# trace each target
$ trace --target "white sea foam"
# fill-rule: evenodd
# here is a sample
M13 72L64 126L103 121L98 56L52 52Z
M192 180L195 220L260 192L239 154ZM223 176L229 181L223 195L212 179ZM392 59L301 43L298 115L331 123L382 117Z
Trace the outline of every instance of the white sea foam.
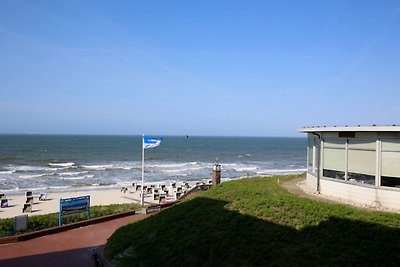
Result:
M60 167L71 167L75 166L75 163L73 162L69 162L65 163L49 163L49 166Z
M90 171L81 171L79 172L72 172L58 173L59 176L74 176L88 173Z
M11 171L0 171L0 175L9 174L11 174L15 173L15 170Z
M232 168L235 170L239 172L254 171L259 169L259 167L238 167L236 168Z
M163 170L164 173L179 173L185 171L187 170L184 170L180 169L177 169L173 170Z
M88 178L94 178L94 175L85 175L85 176L69 177L61 177L62 180L80 180Z
M54 169L53 168L37 166L23 165L18 166L14 165L11 165L5 168L15 173L16 172L23 172L40 171L54 171Z
M159 168L172 168L183 167L188 165L188 163L172 163L174 164L170 163L172 164L156 164L148 165L148 167Z
M308 169L270 169L268 170L269 169L257 172L257 174L292 174L305 172Z
M113 165L82 165L83 168L93 170L99 170L103 171L108 169L112 169L113 167Z
M47 176L51 176L56 174L54 173L43 173L41 174L24 175L20 175L19 178L24 179L29 179L42 177Z

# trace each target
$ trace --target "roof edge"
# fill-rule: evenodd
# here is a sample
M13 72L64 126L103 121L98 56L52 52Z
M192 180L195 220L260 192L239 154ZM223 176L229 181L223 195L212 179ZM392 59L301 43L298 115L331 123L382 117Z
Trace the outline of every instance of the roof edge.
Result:
M369 126L363 126L357 125L359 126L318 126L304 127L297 130L300 132L305 132L303 133L314 132L350 132L348 131L357 132L400 132L400 125L393 125L379 126L375 125Z

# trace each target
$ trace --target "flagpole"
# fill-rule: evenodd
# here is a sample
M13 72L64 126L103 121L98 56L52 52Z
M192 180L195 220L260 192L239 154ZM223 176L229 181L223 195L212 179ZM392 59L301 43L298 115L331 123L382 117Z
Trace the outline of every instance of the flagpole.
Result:
M144 135L143 133L142 140L142 176L141 193L141 203L140 201L142 208L144 205Z

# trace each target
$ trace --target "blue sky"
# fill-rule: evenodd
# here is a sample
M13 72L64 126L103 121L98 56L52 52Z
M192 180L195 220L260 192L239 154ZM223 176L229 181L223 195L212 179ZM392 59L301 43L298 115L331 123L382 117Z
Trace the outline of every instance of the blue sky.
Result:
M199 135L266 136L302 136L296 132L299 127L312 125L344 125L399 124L400 104L400 1L218 1L45 1L1 0L0 6L0 133L118 134Z

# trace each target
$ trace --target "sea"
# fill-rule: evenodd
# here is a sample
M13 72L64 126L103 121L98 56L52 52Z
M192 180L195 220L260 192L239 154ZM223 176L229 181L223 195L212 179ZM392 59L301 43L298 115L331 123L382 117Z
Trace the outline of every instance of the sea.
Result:
M86 188L91 189L122 186L141 181L142 163L142 136L58 135L0 135L0 193L21 193L29 190L36 191L44 190L63 191L74 190L78 188ZM211 137L189 136L163 136L163 140L160 146L145 150L145 183L163 183L185 181L195 181L210 180L213 165L217 162L221 165L222 170L221 175L223 180L235 179L243 177L281 175L302 173L306 171L306 152L307 142L306 138L250 137Z

